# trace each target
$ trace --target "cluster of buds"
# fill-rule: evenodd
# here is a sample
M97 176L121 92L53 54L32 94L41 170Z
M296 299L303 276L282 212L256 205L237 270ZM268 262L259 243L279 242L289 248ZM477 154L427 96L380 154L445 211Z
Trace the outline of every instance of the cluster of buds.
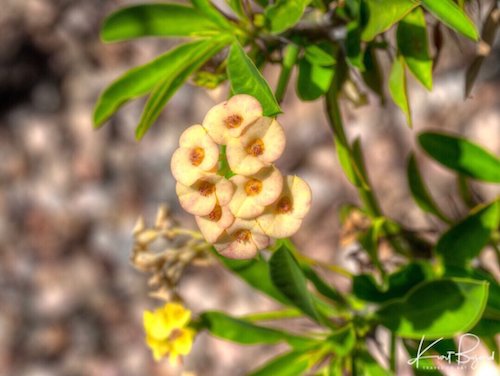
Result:
M172 173L177 182L176 191L183 209L194 215L201 232L207 241L214 245L215 249L225 257L241 259L254 257L258 251L267 247L273 238L282 238L290 236L298 230L311 205L311 190L305 181L296 176L283 177L279 170L273 164L283 153L285 146L285 136L282 126L273 118L263 116L261 104L254 98L248 95L235 95L227 101L218 104L208 111L201 125L193 125L183 132L180 138L179 147L172 156L171 167ZM220 167L227 162L229 169L226 170Z
M163 206L158 209L155 224L149 228L142 217L139 218L133 231L134 241L131 258L132 265L140 271L151 275L148 281L148 285L152 290L149 296L165 301L178 300L177 287L179 280L187 266L192 264L203 265L210 262L210 246L199 232L193 231L180 227L176 221L171 217L167 208Z

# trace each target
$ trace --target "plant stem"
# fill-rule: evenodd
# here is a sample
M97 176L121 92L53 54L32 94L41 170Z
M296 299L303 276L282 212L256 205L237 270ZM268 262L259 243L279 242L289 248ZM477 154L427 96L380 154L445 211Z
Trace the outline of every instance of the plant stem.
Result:
M285 94L293 67L297 59L299 51L299 46L292 44L288 44L284 51L283 61L282 64L282 68L277 86L275 93L276 100L280 103L282 101Z
M396 336L394 332L391 332L390 343L390 355L389 359L390 363L390 369L394 375L395 373L396 375L397 357L397 340Z
M292 318L299 317L303 316L303 313L297 309L293 308L286 308L286 309L263 312L251 313L242 317L245 319L251 321L262 321L277 320L287 318Z

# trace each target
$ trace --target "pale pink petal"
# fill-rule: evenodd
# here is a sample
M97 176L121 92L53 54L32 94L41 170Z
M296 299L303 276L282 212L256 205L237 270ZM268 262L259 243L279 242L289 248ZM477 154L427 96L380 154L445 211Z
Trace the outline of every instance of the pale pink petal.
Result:
M246 130L240 137L240 141L243 146L243 150L245 150L256 140L261 140L264 146L262 155L257 156L261 161L268 164L278 159L282 154L284 150L286 141L284 131L280 124L275 119L267 117L262 117L249 127Z
M291 192L293 199L293 210L292 215L296 218L304 218L309 211L311 205L312 199L312 193L310 188L308 184L302 179L297 176L287 176L287 184Z
M232 139L227 143L226 155L229 166L232 171L236 174L248 176L256 173L262 168L268 165L262 161L257 157L248 154L244 146L239 139Z
M217 199L214 193L206 196L202 195L198 189L198 182L191 186L187 186L177 182L176 188L176 192L179 199L180 203L184 210L194 215L200 216L204 216L209 214L214 208L217 202Z
M268 168L264 168L252 177L261 181L262 183L262 190L259 194L255 196L255 202L260 205L266 206L271 204L276 201L282 192L283 184L283 178L281 174L278 169L273 166Z
M288 214L277 214L271 211L267 211L256 219L260 226L267 235L274 238L284 238L289 237L296 233L300 227L302 222L302 219L295 218Z
M216 187L216 195L218 202L221 206L224 206L228 204L233 196L234 192L235 189L233 184L228 180L223 177L218 176L217 178L217 182L215 183Z
M207 175L208 174L197 166L193 166L190 160L191 149L179 148L173 153L171 160L171 171L174 178L179 182L185 185L190 185L194 184L197 180Z
M215 243L221 236L225 229L227 229L234 221L234 217L230 211L227 206L219 207L221 211L220 216L217 220L214 217L211 212L208 216L199 217L201 216L196 216L195 219L199 228L201 232L205 238L209 243ZM216 210L217 206L213 209Z

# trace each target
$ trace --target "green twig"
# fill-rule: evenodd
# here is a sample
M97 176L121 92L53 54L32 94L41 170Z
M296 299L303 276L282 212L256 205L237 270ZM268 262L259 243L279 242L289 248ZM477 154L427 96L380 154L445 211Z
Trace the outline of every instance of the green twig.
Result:
M293 67L297 59L299 52L299 46L294 44L290 44L285 48L283 57L282 68L277 86L275 93L276 100L280 103L283 99L285 94Z

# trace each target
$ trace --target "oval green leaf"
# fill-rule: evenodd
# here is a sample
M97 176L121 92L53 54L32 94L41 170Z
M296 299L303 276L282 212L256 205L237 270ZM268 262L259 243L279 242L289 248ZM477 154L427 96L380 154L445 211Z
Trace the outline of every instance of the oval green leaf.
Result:
M239 43L235 42L231 47L227 63L227 71L232 90L236 94L246 94L254 96L261 104L265 116L273 116L282 112L280 107L274 95L267 82L250 58L247 55Z
M498 228L500 221L500 201L496 201L491 204L471 214L461 221L449 229L441 236L436 245L436 252L443 257L445 264L457 266L464 266L472 259L478 256L480 252L486 245L490 239L492 231Z
M461 8L451 0L421 0L422 6L425 8L444 24L467 37L475 41L479 38L477 30L474 24Z
M402 19L398 25L397 32L397 40L398 48L406 63L409 69L414 75L428 90L432 90L432 60L429 53L427 31L427 27L424 14L421 8L416 8Z
M295 25L301 18L307 6L311 0L296 0L292 1L286 0L279 0L267 8L264 13L270 25L270 30L274 33L280 33Z
M298 65L299 71L297 81L297 93L300 99L307 101L311 101L317 99L327 92L330 86L334 73L334 68L311 64L307 59L301 59Z
M101 38L106 42L115 42L142 37L153 36L171 37L194 36L213 34L220 30L220 27L202 13L196 9L178 4L144 4L123 8L113 13L108 17L105 20L101 30Z
M407 91L407 87L405 71L405 64L402 56L398 56L394 61L390 72L389 79L389 91L392 98L395 104L402 110L406 117L407 122L411 127L412 123L409 102Z
M486 305L488 294L488 283L466 279L441 279L422 283L409 292L405 298L393 301L386 304L377 311L376 316L381 323L397 335L404 338L421 339L424 334L426 339L441 338L450 338L460 332L465 332L472 328L480 319Z
M418 137L419 144L431 157L443 165L455 171L471 178L487 182L500 183L500 160L496 157L481 147L463 138L439 132L423 132Z

